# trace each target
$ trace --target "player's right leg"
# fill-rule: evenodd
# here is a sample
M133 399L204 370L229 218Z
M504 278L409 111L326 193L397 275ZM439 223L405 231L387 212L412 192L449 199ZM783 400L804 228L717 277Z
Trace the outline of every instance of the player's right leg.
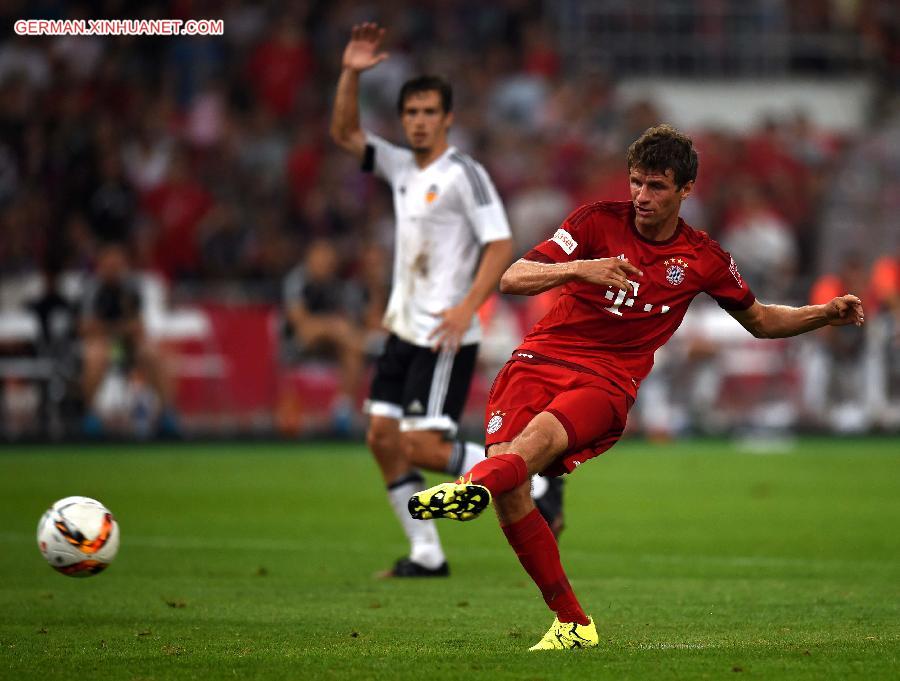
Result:
M550 527L535 506L527 485L523 485L511 491L497 496L495 506L501 528L523 567L537 586L549 609L555 613L555 619L549 631L530 650L581 648L599 645L599 639L593 621L584 612L568 580L561 563L558 546ZM506 451L518 444L515 439L512 443L496 444L491 449L492 453Z

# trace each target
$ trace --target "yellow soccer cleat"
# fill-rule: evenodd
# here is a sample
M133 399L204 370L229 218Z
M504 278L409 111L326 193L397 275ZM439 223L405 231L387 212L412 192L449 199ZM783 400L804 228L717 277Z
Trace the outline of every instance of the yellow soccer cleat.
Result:
M575 623L561 623L557 617L548 631L539 642L530 648L531 651L542 650L567 649L573 649L594 647L599 645L599 639L595 624L591 617L588 625L582 625Z
M491 502L491 493L486 487L471 483L454 483L443 483L414 494L408 502L408 509L411 516L415 519L428 519L445 518L462 521L467 521L476 518Z

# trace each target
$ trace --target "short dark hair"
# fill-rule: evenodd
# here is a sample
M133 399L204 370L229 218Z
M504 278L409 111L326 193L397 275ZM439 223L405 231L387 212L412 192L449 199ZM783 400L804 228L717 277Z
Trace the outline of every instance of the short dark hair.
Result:
M648 129L628 147L627 158L628 169L639 169L645 171L664 173L669 169L673 170L675 184L679 188L696 179L699 165L699 160L691 138L669 125L663 124Z
M398 113L402 115L406 99L411 95L423 92L436 91L440 94L441 102L444 113L448 113L452 111L452 89L449 83L439 76L428 75L424 75L406 81L401 88L397 102Z

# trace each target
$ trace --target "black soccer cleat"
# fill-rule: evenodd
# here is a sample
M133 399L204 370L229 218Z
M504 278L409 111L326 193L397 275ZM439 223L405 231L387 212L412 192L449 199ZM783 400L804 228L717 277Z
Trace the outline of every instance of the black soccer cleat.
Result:
M392 568L381 573L378 576L385 579L396 578L414 578L445 577L449 577L449 564L445 561L436 568L429 568L413 561L409 557L404 557L397 560Z

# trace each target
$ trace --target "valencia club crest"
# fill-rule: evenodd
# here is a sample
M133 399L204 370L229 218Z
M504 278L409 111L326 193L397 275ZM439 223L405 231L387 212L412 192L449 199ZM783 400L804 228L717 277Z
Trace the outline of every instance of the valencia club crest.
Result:
M684 281L686 271L689 265L681 258L675 257L664 261L667 282L672 285L679 285Z

